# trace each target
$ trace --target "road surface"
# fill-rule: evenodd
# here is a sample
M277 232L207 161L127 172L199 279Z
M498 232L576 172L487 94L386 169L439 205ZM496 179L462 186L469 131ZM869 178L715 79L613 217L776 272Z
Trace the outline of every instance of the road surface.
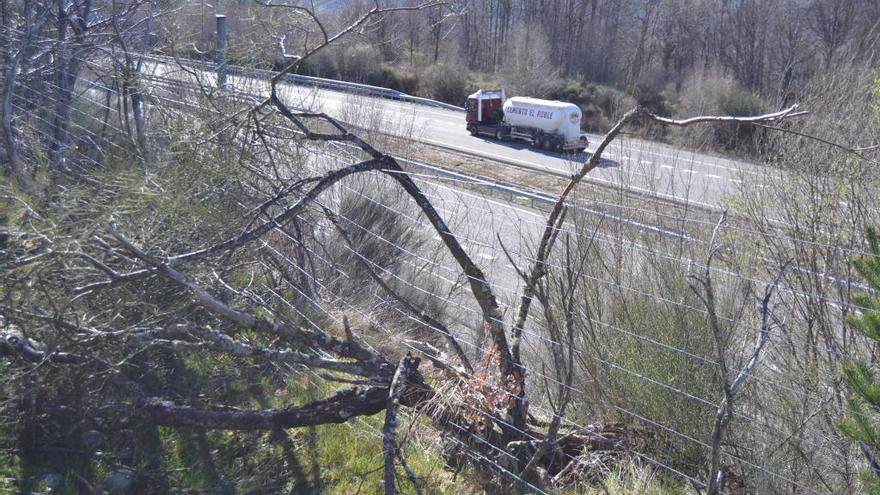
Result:
M320 88L284 84L281 95L290 106L324 112L345 122L381 130L386 133L453 150L528 168L569 174L582 164L589 155L582 153L574 156L532 149L520 142L501 142L488 138L471 136L465 129L464 112ZM682 150L663 144L622 136L605 151L600 167L588 174L589 180L653 194L664 198L695 203L710 207L718 207L725 196L738 195L742 182L759 179L761 166L745 162ZM229 82L232 87L260 96L268 96L268 81L230 74ZM172 79L186 79L192 77L171 64L155 64L151 66L152 74ZM214 74L208 71L200 71L203 82L214 83ZM589 154L601 139L601 135L590 135Z

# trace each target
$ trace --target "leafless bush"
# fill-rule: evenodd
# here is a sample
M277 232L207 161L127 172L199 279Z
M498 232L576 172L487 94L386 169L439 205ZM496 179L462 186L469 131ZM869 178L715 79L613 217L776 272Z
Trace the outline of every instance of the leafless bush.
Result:
M547 84L560 76L558 68L554 66L552 58L549 54L551 49L547 39L542 30L530 30L524 27L529 23L523 23L512 38L511 42L512 46L499 72L508 93L512 95L526 95L538 97L543 97L547 92Z

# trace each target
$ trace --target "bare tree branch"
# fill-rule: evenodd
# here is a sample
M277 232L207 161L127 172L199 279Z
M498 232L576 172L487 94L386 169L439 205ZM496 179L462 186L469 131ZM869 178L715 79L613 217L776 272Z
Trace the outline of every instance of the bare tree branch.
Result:
M221 253L228 253L262 236L274 228L285 223L300 213L325 190L343 178L356 173L371 170L379 170L387 165L387 158L369 160L351 165L328 173L311 189L293 205L289 207L269 220L235 237L205 248L165 258L164 263L169 264L192 261ZM93 283L75 289L75 294L81 294L116 285L122 282L136 279L155 273L155 267L151 267L120 274L117 278Z
M395 481L395 460L400 454L396 439L396 429L398 425L397 415L402 393L409 376L414 375L419 365L419 360L407 354L401 359L391 383L388 396L383 429L383 442L385 466L384 471L384 490L386 495L392 495L396 494Z
M231 308L207 292L182 273L148 255L118 233L112 225L108 225L107 229L132 255L155 268L168 278L192 291L197 303L205 309L232 322L241 328L282 336L306 347L317 346L340 356L357 359L358 363L351 363L352 367L336 365L348 372L356 371L357 375L366 376L371 375L390 378L392 368L387 361L355 342L344 342L322 332L301 330L283 321L271 322L263 318L256 317L244 311Z
M281 409L270 409L246 411L236 410L204 410L157 399L148 400L135 414L134 419L162 426L194 428L239 430L274 430L280 428L294 428L325 424L344 423L355 417L375 415L385 408L387 400L387 388L377 387L358 387L344 390L326 399L316 401L300 406Z
M516 319L513 325L512 334L512 353L514 361L520 363L519 352L522 334L536 289L536 285L545 274L547 260L552 250L555 239L554 233L559 229L564 219L567 199L584 177L600 164L601 156L604 151L624 128L644 113L641 107L637 107L624 115L612 129L608 132L590 157L572 178L558 197L548 217L536 255L529 271L529 276L522 293Z
M762 115L737 117L731 116L701 116L685 119L674 119L658 116L654 114L646 113L646 117L660 124L678 127L685 127L696 124L705 123L747 123L754 124L776 122L789 118L805 115L809 112L803 111L797 111L798 105L795 104L783 110Z
M7 55L3 70L3 86L0 95L2 107L0 118L0 125L10 170L21 187L27 192L33 191L34 185L24 168L19 151L13 126L13 113L12 100L19 67L23 58L28 51L32 40L42 28L52 8L51 2L45 2L41 11L27 28L19 43L18 48L14 55Z
M728 343L732 329L722 325L719 318L714 284L711 275L712 263L719 249L718 240L721 229L725 226L726 212L725 210L713 230L703 274L698 277L691 274L691 278L701 285L700 289L692 284L691 289L706 307L710 330L713 334L716 356L720 369L719 374L723 389L724 397L717 409L712 429L709 477L707 484L707 495L716 495L724 489L724 472L721 468L721 452L726 426L729 421L737 394L745 381L753 372L762 351L769 340L771 331L776 325L777 320L770 302L786 269L787 264L781 268L774 281L766 286L761 301L761 321L757 333L754 349L735 378L730 376L728 349Z
M877 160L867 157L862 153L879 149L880 145L874 145L859 147L852 147L828 140L815 135L806 133L783 127L754 123L754 125L771 130L795 135L819 142L838 149L842 150L868 162L876 164L880 162Z

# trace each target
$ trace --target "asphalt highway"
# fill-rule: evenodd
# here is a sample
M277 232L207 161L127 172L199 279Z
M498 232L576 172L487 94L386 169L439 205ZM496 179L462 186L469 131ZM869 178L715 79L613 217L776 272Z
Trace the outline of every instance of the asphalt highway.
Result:
M298 94L302 102L319 101L322 110L335 117L344 119L354 113L361 118L369 118L364 112L374 112L372 118L378 120L384 132L426 143L527 168L569 174L578 169L603 137L598 135L590 135L590 145L586 152L575 155L536 150L522 142L501 142L491 138L471 136L466 130L463 112L398 101L376 99L328 90L311 88L291 88L290 95ZM737 195L742 183L758 177L757 165L676 149L670 146L624 136L611 145L603 155L600 166L588 175L590 180L657 195L669 199L690 202L716 208L726 195ZM359 111L350 110L351 105L359 105Z
M319 88L285 84L280 94L291 107L323 112L346 122L378 129L389 134L530 169L569 174L581 166L603 136L591 135L587 152L575 155L536 150L521 142L500 142L489 138L471 136L465 129L464 112ZM754 164L678 149L664 144L622 136L606 149L599 167L588 175L589 180L679 201L686 201L710 207L718 207L725 196L736 196L745 181L760 187L760 166ZM231 75L228 82L235 88L259 95L268 95L268 81ZM169 64L154 64L151 68L155 74L170 78L192 77ZM205 81L212 84L215 76L210 72L200 72Z

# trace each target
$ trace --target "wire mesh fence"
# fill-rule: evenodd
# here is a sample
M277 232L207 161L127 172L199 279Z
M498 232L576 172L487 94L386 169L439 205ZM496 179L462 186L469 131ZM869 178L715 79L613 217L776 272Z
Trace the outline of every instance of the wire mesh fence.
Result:
M543 479L524 471L517 446L492 441L492 429L515 432L534 450L548 437L518 427L512 418L469 397L481 368L449 378L442 368L431 378L446 403L411 412L413 423L453 406L465 412L447 421L446 450L536 493L554 493L597 472L613 472L613 462L627 456L702 492L713 476L708 459L719 448L724 493L840 493L856 491L860 460L836 427L846 408L838 368L845 359L865 355L863 340L846 327L846 316L864 309L852 301L853 292L865 289L848 266L852 256L868 256L857 227L876 218L871 196L836 206L835 216L858 215L847 228L813 220L828 212L799 216L779 199L802 198L811 178L779 168L757 173L751 168L737 179L739 196L715 198L731 207L722 224L719 212L700 204L660 201L632 191L627 174L655 174L661 166L687 169L700 158L685 152L665 163L649 163L641 149L650 144L627 138L614 147L620 171L612 185L580 184L566 203L566 222L549 227L558 249L544 260L536 251L557 193L451 170L447 164L422 161L419 138L432 131L417 105L356 99L314 87L282 85L277 93L293 109L310 115L368 103L374 111L362 113L349 109L344 123L405 164L405 171L378 170L338 181L298 215L276 224L243 252L229 250L191 276L228 300L322 333L355 322L365 347L393 361L409 351L459 370L464 364L447 342L456 340L471 363L491 360L496 348L469 287L475 276L464 273L425 214L394 182L393 173L409 175L495 290L503 313L496 317L511 333L530 267L541 263L547 275L535 288L538 309L528 314L521 332L521 363L530 425L558 424ZM82 218L112 206L84 223L89 225L151 206L150 195L161 195L163 180L193 181L181 210L198 210L216 230L188 239L161 239L162 219L144 221L142 238L154 255L172 260L236 235L293 207L317 180L365 158L363 150L346 143L310 140L265 106L270 88L265 80L231 72L227 91L219 90L209 66L170 59L145 59L124 81L112 56L84 59L71 102L61 99L62 88L37 67L19 75L10 99L16 140L29 167L63 167L90 183L113 181L113 171L136 169L144 177L142 197L96 200L83 196ZM93 311L95 322L107 318L97 308L134 267L85 262L66 280L71 311ZM285 368L320 384L352 381L299 363ZM133 86L143 100L147 139L139 141L130 103ZM745 386L735 399L724 394L727 369L746 370ZM755 367L746 367L756 339L761 339L762 316L774 320ZM4 311L7 325L21 321L14 311L45 312L35 301ZM714 435L713 423L725 403L731 410L721 439ZM91 241L52 230L69 252ZM767 287L773 287L774 314L762 314L759 300ZM57 134L59 109L69 109L70 139ZM379 426L361 421L351 426L382 435ZM768 181L791 195L768 198ZM564 441L577 436L590 439L569 450ZM189 172L202 166L229 177ZM0 38L11 44L19 34L6 30ZM517 399L517 392L495 387L496 393ZM160 316L141 309L146 323ZM120 299L138 299L139 288ZM306 351L329 360L320 348ZM63 306L54 317L69 320ZM32 320L34 329L52 322Z

